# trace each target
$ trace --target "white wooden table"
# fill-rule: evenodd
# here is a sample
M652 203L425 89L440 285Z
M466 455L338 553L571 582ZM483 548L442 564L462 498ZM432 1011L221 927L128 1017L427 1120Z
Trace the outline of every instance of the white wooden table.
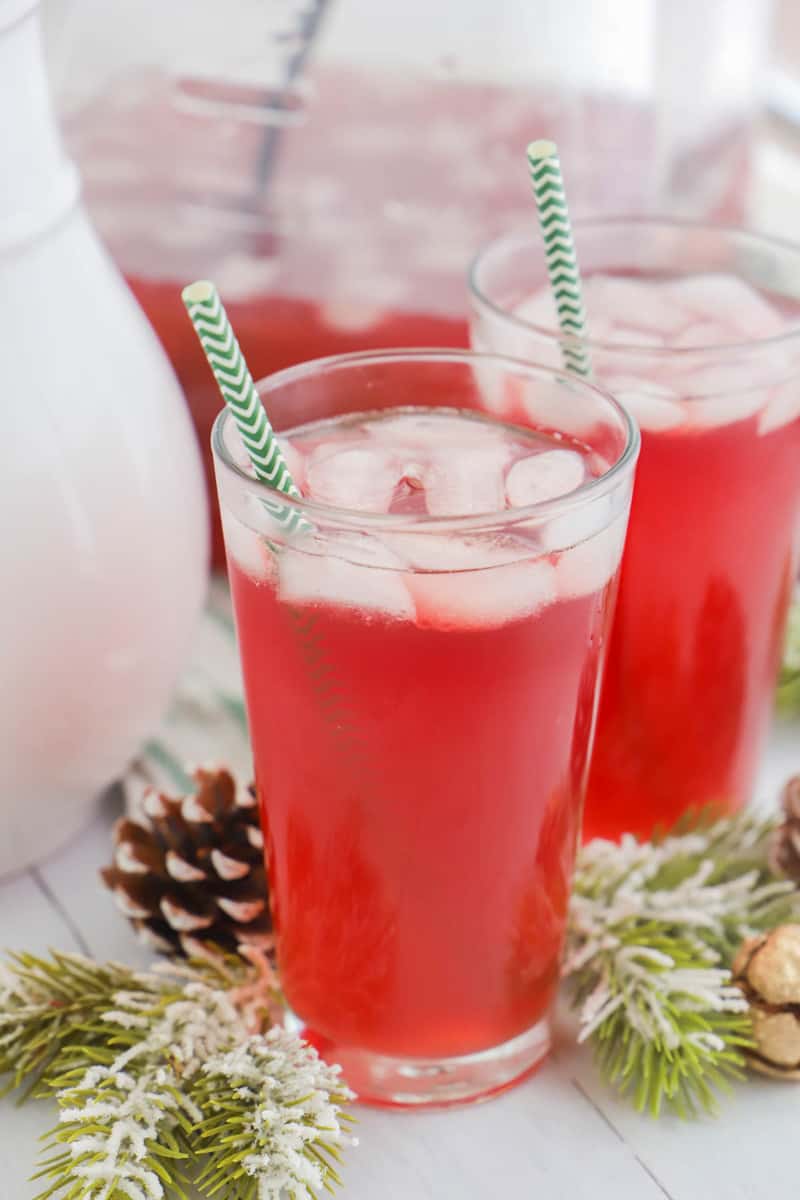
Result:
M800 1192L800 1086L755 1080L725 1103L721 1117L688 1125L667 1117L656 1122L639 1116L612 1096L593 1070L589 1052L574 1045L568 1022L561 1022L553 1054L538 1075L511 1092L484 1105L432 1114L397 1114L365 1109L359 1111L359 1147L348 1154L345 1200L491 1200L501 1196L524 1200L761 1200L796 1200ZM97 869L109 859L111 826L119 811L119 801L106 797L83 833L50 861L0 885L0 946L41 951L51 946L144 965L149 959L98 883ZM7 1100L0 1105L0 1200L29 1200L36 1192L27 1181L36 1155L36 1138L52 1120L53 1110L40 1104L16 1110ZM800 725L775 728L758 787L759 797L772 804L785 777L800 770Z

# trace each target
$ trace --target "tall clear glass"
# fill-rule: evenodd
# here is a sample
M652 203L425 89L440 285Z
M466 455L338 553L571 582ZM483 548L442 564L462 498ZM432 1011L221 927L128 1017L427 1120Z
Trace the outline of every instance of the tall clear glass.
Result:
M400 1106L464 1101L501 1089L532 1070L546 1054L595 714L597 691L628 514L639 437L633 423L609 395L564 375L500 358L453 351L408 351L344 356L311 362L266 378L259 390L278 430L314 423L316 444L352 426L353 414L406 407L418 419L442 407L470 414L470 438L496 437L504 428L488 414L498 389L524 393L542 435L563 448L572 420L582 421L592 477L561 498L519 508L457 517L361 511L300 502L309 530L290 539L261 501L275 494L248 474L234 425L226 413L215 424L213 447L263 821L282 982L289 1003L322 1051L343 1065L348 1082L366 1100ZM289 461L300 482L303 476L302 433L294 433Z
M591 359L595 377L632 411L641 427L642 451L601 708L584 827L586 835L616 836L626 829L647 835L656 824L669 824L689 807L737 808L749 799L768 721L787 611L797 569L800 504L800 247L734 229L688 223L624 218L576 223L575 238L588 298ZM559 341L549 322L545 266L540 238L529 232L501 237L478 255L471 272L472 344L536 361L560 362ZM524 414L500 407L504 419L522 419Z

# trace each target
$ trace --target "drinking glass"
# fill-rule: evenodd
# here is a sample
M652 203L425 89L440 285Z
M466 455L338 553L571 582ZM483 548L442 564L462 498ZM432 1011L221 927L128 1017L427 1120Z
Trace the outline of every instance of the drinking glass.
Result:
M532 1070L546 1053L603 656L628 513L639 436L631 420L608 394L559 372L466 351L403 351L341 356L293 367L263 380L259 392L277 430L289 430L288 461L299 481L305 468L292 429L316 421L312 462L363 413L394 411L418 421L443 408L469 426L471 450L504 429L489 411L498 390L522 391L531 412L538 412L537 444L573 445L568 428L580 418L591 478L564 496L523 507L455 516L333 508L305 498L285 504L302 510L302 532L293 536L273 517L275 493L251 476L227 411L215 423L213 447L264 830L281 980L289 1004L323 1054L342 1064L347 1080L362 1098L395 1106L465 1101L501 1089ZM436 449L448 464L453 456L446 438ZM467 493L486 482L466 476ZM509 430L509 436L532 439L530 430Z
M734 811L749 799L768 723L791 591L797 574L800 494L800 247L733 228L662 220L620 218L576 223L575 241L588 296L588 351L595 378L630 409L641 427L642 449L603 692L584 823L585 835L615 837L627 829L648 836L656 825L670 825L689 807ZM540 237L528 232L503 236L481 251L471 269L472 344L544 363L561 361L558 335L547 324L547 277ZM525 414L500 407L499 416L522 420Z

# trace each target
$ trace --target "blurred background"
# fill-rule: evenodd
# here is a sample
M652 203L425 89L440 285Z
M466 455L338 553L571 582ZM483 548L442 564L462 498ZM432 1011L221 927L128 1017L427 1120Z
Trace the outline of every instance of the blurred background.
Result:
M219 398L179 302L180 283L205 274L217 281L256 375L317 355L381 345L466 343L464 270L477 245L501 229L532 220L523 148L532 137L546 135L559 141L573 214L638 211L705 216L795 236L800 188L800 7L795 0L409 0L229 0L223 5L190 0L43 0L48 66L68 146L80 166L91 216L159 334L187 393L204 452ZM217 528L214 560L222 555Z

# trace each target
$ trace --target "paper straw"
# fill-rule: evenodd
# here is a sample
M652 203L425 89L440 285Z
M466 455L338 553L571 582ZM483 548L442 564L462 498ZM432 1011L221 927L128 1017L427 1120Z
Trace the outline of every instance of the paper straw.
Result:
M544 241L547 268L561 331L566 336L580 338L586 337L586 318L580 277L556 144L548 140L536 140L527 146L527 156L538 215ZM580 346L562 344L561 349L564 363L567 368L582 376L591 376L591 361L588 351Z
M301 494L292 479L284 457L215 286L207 281L197 281L182 289L182 298L224 400L233 415L257 477L275 490L295 499L301 499ZM312 527L297 509L274 502L264 501L268 510L282 526L291 532L300 529L308 530Z

